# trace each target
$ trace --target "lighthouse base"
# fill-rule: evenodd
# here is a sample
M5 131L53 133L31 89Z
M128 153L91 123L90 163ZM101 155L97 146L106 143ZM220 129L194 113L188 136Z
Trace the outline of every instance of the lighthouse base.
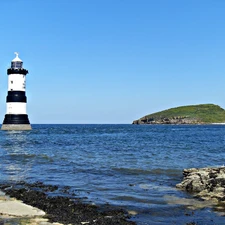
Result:
M6 114L2 125L1 130L30 130L32 129L29 121L28 116L27 114Z
M3 124L1 128L1 130L32 130L31 125L29 124Z

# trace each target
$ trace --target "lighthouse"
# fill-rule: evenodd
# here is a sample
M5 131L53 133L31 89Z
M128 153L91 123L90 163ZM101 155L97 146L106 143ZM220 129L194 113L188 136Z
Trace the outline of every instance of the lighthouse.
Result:
M31 130L31 127L26 110L26 105L27 101L26 94L26 75L28 74L28 70L24 69L23 66L23 61L18 57L18 53L16 51L15 53L16 57L12 60L11 65L11 67L7 70L8 78L8 94L6 98L6 112L4 120L1 129L4 130Z

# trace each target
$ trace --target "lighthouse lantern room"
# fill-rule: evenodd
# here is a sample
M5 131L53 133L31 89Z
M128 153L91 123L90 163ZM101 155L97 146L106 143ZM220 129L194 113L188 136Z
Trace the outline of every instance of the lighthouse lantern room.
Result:
M18 57L18 53L16 51L15 53L16 57L12 60L11 65L11 69L10 67L7 71L8 77L8 94L6 98L6 103L7 107L5 116L1 129L4 130L31 130L31 127L26 110L26 105L27 101L25 89L26 87L26 75L28 74L28 70L24 69L22 60Z

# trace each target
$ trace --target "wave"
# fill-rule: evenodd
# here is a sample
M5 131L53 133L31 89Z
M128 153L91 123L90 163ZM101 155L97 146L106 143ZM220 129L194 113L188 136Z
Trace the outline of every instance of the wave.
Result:
M155 175L159 175L163 174L171 176L180 176L181 172L181 170L179 169L168 169L158 168L147 170L149 169L132 168L112 168L113 170L123 174L130 175L138 175L142 174L144 175L148 174Z
M52 157L49 156L45 154L35 155L37 154L22 154L13 153L9 154L9 155L12 160L18 160L25 161L35 159L38 161L41 160L42 162L44 161L51 162L53 161Z

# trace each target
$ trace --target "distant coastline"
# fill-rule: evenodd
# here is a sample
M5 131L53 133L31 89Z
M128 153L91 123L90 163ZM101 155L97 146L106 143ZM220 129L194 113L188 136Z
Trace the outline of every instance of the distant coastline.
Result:
M194 105L182 106L165 110L144 116L139 119L133 121L132 124L138 124L136 125L143 124L216 124L225 125L225 110L219 106L218 105L210 104L200 104L198 105Z

